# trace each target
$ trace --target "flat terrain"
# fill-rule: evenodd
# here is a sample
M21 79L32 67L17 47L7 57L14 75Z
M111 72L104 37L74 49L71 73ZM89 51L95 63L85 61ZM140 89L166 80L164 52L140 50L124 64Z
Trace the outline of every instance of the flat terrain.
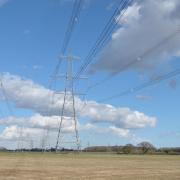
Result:
M102 179L109 180L164 180L180 180L180 156L166 156L162 155L156 156L142 156L144 155L139 156L129 155L131 156L119 155L111 155L89 154L52 154L44 153L46 154L28 153L0 153L0 180L39 180L53 180L70 179L68 180L78 179L87 180L85 179L102 180Z

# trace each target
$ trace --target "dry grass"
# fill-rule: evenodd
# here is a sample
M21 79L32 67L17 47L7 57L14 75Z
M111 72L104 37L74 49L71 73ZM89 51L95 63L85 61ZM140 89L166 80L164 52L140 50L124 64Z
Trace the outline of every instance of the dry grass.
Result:
M110 180L124 180L122 179L131 180L180 180L180 156L134 156L110 155L88 154L69 154L65 155L57 154L32 154L26 153L22 154L4 153L0 153L0 180L56 180L67 179L71 180L76 179L80 179L84 180L88 179L99 180L103 179Z

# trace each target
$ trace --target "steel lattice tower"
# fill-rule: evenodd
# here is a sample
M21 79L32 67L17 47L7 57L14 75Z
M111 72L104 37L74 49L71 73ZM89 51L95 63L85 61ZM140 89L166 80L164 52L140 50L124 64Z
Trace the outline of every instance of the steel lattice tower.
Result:
M61 77L65 78L65 82L64 93L60 92L58 93L63 94L63 102L60 117L59 127L58 132L56 144L56 148L55 146L56 152L57 152L60 145L64 146L63 145L67 144L75 146L77 151L81 150L80 149L80 142L78 130L77 125L76 113L75 102L74 83L75 77L74 79L73 72L73 62L74 60L78 60L79 58L72 56L61 56L60 58L67 61L67 64L66 75ZM67 119L65 119L65 115L66 117L68 113L68 116L71 120L73 124L73 132L69 133L64 132L63 129L63 122L67 121ZM70 138L69 136L69 139L67 138L68 134L72 134L74 135Z

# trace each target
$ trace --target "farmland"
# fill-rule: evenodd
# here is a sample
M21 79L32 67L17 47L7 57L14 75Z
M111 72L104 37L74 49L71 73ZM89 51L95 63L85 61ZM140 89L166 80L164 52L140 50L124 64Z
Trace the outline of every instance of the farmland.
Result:
M147 180L180 180L180 156L151 155L127 155L105 154L92 153L72 154L59 154L43 153L45 154L37 153L0 153L0 180L9 180L13 179L22 180L50 180L73 179L94 179L101 180L99 179L116 180L122 179L131 180L140 180L138 179Z

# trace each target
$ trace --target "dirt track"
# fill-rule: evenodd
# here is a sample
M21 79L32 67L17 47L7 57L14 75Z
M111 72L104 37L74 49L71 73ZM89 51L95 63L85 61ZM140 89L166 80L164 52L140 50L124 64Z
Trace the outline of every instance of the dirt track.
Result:
M103 179L108 180L119 180L123 179L130 180L180 180L180 156L135 156L101 155L96 154L94 155L89 154L75 155L69 154L65 155L47 154L14 154L0 153L0 180L45 180L78 179L87 180L85 179L99 180Z

